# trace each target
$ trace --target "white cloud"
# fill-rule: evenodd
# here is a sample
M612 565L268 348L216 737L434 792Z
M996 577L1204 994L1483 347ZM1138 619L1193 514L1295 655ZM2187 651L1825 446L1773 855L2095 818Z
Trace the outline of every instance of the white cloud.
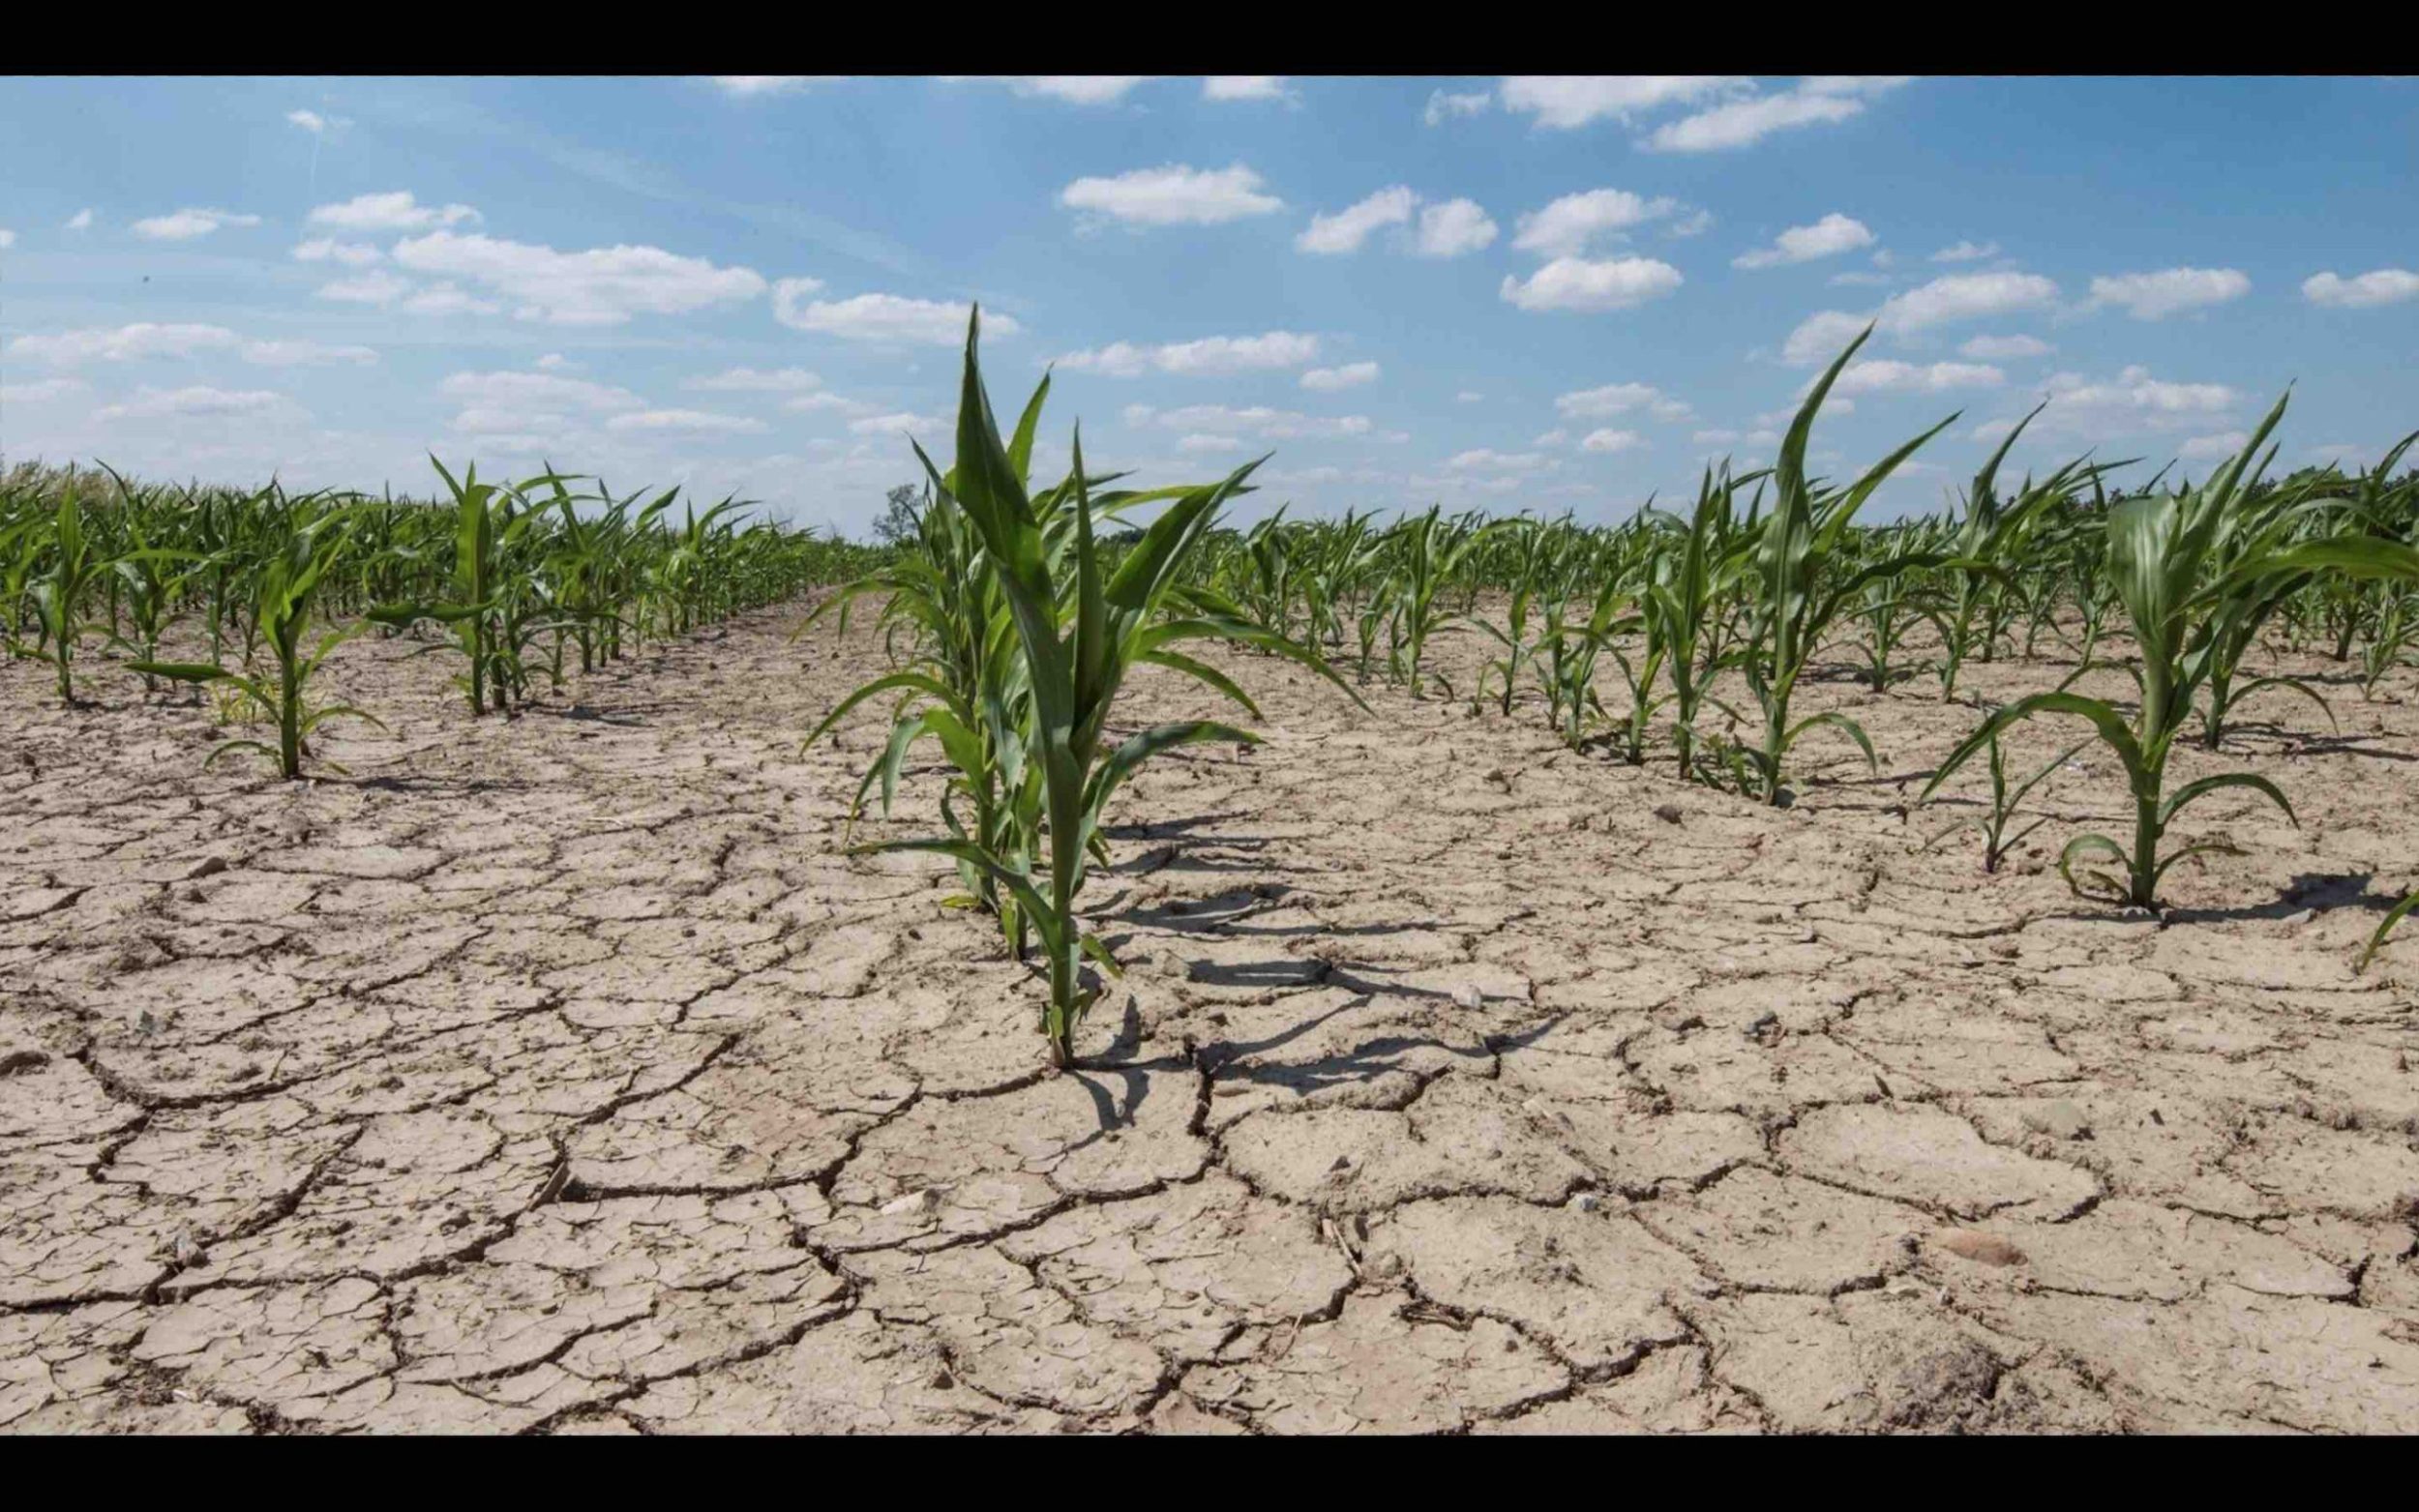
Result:
M821 388L821 380L818 374L802 369L789 368L767 371L739 366L712 375L689 378L681 386L691 390L732 392L796 393Z
M1848 271L1833 275L1826 282L1833 286L1887 286L1896 281L1889 273L1872 271Z
M1253 102L1289 100L1295 98L1285 75L1210 75L1204 78L1202 95L1205 100L1216 102Z
M776 320L793 329L867 341L961 346L967 335L971 308L967 304L939 302L881 293L868 293L838 301L810 301L804 298L821 287L820 280L785 278L774 286ZM1005 313L994 312L983 315L982 334L988 340L1013 336L1021 327Z
M1844 395L1867 393L1926 393L1975 387L1994 387L2004 383L2004 374L1998 368L1983 365L1945 362L1924 365L1882 359L1856 361L1842 371L1833 392Z
M1711 229L1716 222L1716 217L1710 210L1699 208L1666 227L1665 234L1675 239L1683 239L1700 235Z
M1608 418L1642 410L1661 421L1686 420L1691 412L1689 405L1668 396L1653 385L1635 382L1625 382L1563 394L1554 400L1557 411L1567 419L1590 419Z
M476 313L491 314L501 312L502 306L496 302L479 299L450 282L440 282L403 298L401 308L409 312L432 314Z
M842 75L713 75L710 81L727 96L736 99L755 99L791 93L813 83L830 81Z
M240 352L243 360L254 365L274 367L325 366L343 363L371 364L378 360L378 354L372 348L356 344L334 344L306 340L265 340L247 342Z
M1481 250L1496 240L1499 228L1480 206L1467 197L1425 205L1420 212L1416 251L1421 257L1451 258Z
M317 297L343 302L381 305L393 304L414 289L411 282L383 268L356 278L335 281L320 286L316 292Z
M268 391L227 391L205 386L192 386L171 390L142 387L133 400L97 410L93 418L98 422L277 415L299 415L298 407L284 396Z
M2200 428L2238 409L2245 396L2225 384L2179 382L2153 378L2145 366L2125 367L2114 378L2095 378L2072 371L2051 374L2044 384L2049 403L2034 427L2038 432L2076 437L2097 443L2135 438L2143 434ZM1988 440L2004 436L2015 422L2004 418L1976 428L1975 438Z
M1534 452L1509 454L1486 448L1479 448L1457 453L1444 464L1453 471L1529 471L1554 465L1556 460Z
M1697 75L1570 75L1567 76L1517 76L1505 78L1500 87L1501 100L1507 110L1534 115L1540 127L1572 130L1605 118L1626 122L1634 115L1670 104L1693 103L1719 92L1748 86L1744 76Z
M1464 118L1482 113L1492 104L1494 96L1488 91L1455 93L1440 88L1432 92L1423 111L1424 124L1434 127L1449 119Z
M2396 268L2380 268L2346 280L2331 271L2322 272L2305 281L2301 287L2305 297L2313 303L2335 308L2368 308L2419 298L2419 272Z
M1783 344L1782 361L1794 366L1810 366L1828 362L1872 319L1885 333L1903 338L1942 324L2022 311L2054 304L2058 285L2042 276L2011 272L1947 275L1890 298L1872 317L1836 311L1819 311L1800 324Z
M685 409L654 409L616 414L606 422L607 430L617 431L666 432L684 434L732 434L762 433L768 429L762 420Z
M1841 311L1826 311L1809 316L1791 332L1782 346L1782 361L1790 365L1803 367L1827 364L1863 331L1867 323L1867 318Z
M89 229L94 222L94 212L89 208L79 210L76 214L64 223L65 229L73 231L81 231Z
M1624 309L1672 293L1684 282L1681 273L1670 265L1654 258L1632 257L1595 261L1572 257L1556 257L1526 280L1506 276L1499 289L1502 298L1524 310L1533 311L1561 310L1595 313Z
M703 258L681 256L655 247L623 245L566 253L547 247L440 230L397 244L392 252L396 263L416 272L464 278L514 301L516 318L577 325L619 324L639 313L674 314L756 297L766 289L763 278L743 267L718 267Z
M1744 269L1758 269L1799 263L1838 254L1873 244L1874 235L1863 222L1836 211L1807 225L1791 227L1780 233L1773 247L1746 252L1733 259L1732 266Z
M831 411L847 415L859 415L868 412L873 406L828 392L816 392L783 401L781 408L786 411L802 413Z
M2126 310L2136 320L2158 320L2174 313L2226 303L2246 295L2252 286L2249 278L2239 270L2180 267L2154 272L2094 278L2089 285L2094 305L2113 305Z
M15 233L11 229L0 227L0 252L14 247L15 240Z
M287 122L315 135L321 135L338 131L352 124L348 119L324 115L307 108L297 108L286 113L284 118Z
M96 360L117 362L164 357L190 357L203 351L233 348L240 339L228 328L205 324L160 324L141 322L115 328L86 328L53 334L20 336L8 347L12 355L60 366L70 366Z
M1313 391L1331 392L1374 382L1380 375L1380 365L1373 361L1363 361L1333 368L1316 369L1305 371L1299 379L1300 386Z
M451 204L440 207L419 205L409 191L365 193L347 201L314 207L307 217L308 223L350 231L370 232L424 230L482 219L477 211L468 205Z
M1456 402L1465 403L1474 403L1482 401L1485 397L1482 393L1466 390L1456 392L1454 398Z
M1397 439L1401 437L1377 432L1374 423L1367 416L1324 417L1260 406L1239 408L1214 404L1197 404L1161 411L1147 404L1128 405L1121 413L1126 425L1139 429L1149 427L1193 433L1252 435L1267 439Z
M2241 430L2228 431L2194 437L2184 441L2178 450L2179 457L2188 460L2195 460L2229 458L2240 453L2249 442L2249 433Z
M895 412L870 416L851 423L849 429L853 433L865 435L902 435L916 431L938 432L948 428L948 422L938 416L926 416L909 412Z
M1932 253L1929 260L1942 263L1952 263L1986 259L1997 255L2001 249L1996 242L1978 244L1969 240L1961 240L1956 243Z
M1130 225L1215 224L1281 210L1284 201L1263 192L1264 182L1259 174L1239 162L1224 169L1205 170L1179 163L1139 169L1111 177L1077 178L1060 192L1059 202L1064 207L1107 217Z
M543 371L577 371L580 365L574 363L559 353L548 353L538 358L533 366Z
M1184 435L1177 443L1178 450L1186 454L1224 453L1239 452L1244 449L1244 443L1233 437L1202 433Z
M1646 445L1644 438L1634 431L1623 430L1598 429L1586 435L1580 443L1582 450L1592 453L1618 453Z
M2027 334L2007 337L1978 336L1968 340L1958 349L1961 355L1981 361L1999 361L2033 358L2046 355L2054 349L2047 343Z
M368 244L343 242L329 238L320 238L300 243L292 249L291 255L297 260L310 262L332 261L346 267L368 266L382 260L384 254L375 247Z
M1621 234L1635 226L1671 214L1679 204L1669 197L1648 198L1618 189L1600 189L1563 195L1540 210L1519 216L1513 248L1559 259L1580 257L1595 239Z
M1058 364L1072 371L1100 372L1110 376L1132 377L1152 370L1179 375L1219 375L1244 371L1299 367L1317 358L1319 345L1317 337L1279 331L1254 337L1213 337L1148 347L1120 341L1096 349L1069 353L1058 359Z
M1156 75L1015 75L1003 79L1017 95L1029 97L1037 96L1079 104L1105 104L1119 102L1137 85L1148 81Z
M483 372L460 372L447 376L438 387L445 397L467 405L501 410L539 411L582 410L605 413L643 410L645 402L628 389L545 373L501 371Z
M1532 444L1540 447L1557 447L1568 444L1569 438L1568 430L1559 427L1541 433L1535 437Z
M1382 189L1332 216L1315 214L1309 226L1296 237L1296 248L1314 254L1334 255L1357 252L1370 236L1383 227L1409 223L1418 197L1410 188L1400 185Z
M31 403L63 400L88 391L89 385L80 380L72 378L49 378L27 383L0 385L0 403Z
M136 221L132 228L136 235L153 240L179 241L194 239L211 234L224 226L253 226L261 223L261 217L214 209L185 208L169 214Z
M1853 118L1865 111L1865 98L1907 81L1901 76L1834 76L1807 77L1795 89L1776 94L1738 98L1657 129L1642 144L1650 150L1687 152L1717 151L1749 146L1776 132L1819 124L1834 124Z

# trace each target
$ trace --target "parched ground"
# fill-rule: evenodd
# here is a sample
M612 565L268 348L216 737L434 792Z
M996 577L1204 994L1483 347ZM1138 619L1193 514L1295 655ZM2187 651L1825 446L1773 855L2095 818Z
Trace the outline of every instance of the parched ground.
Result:
M0 668L0 1425L22 1431L2313 1431L2419 1432L2419 924L2357 978L2355 952L2419 861L2419 709L2333 685L2341 731L2297 698L2257 705L2227 757L2182 756L2184 777L2245 763L2286 786L2302 828L2239 791L2206 800L2181 827L2247 851L2179 867L2164 922L2075 901L2045 862L2082 819L2123 834L2112 764L2089 749L2045 789L2054 820L1996 877L1969 836L1924 847L1962 809L1903 807L1974 715L1918 683L1883 698L1824 682L1807 704L1853 707L1883 750L1880 779L1816 733L1805 801L1780 813L1561 748L1538 723L1373 688L1374 718L1281 663L1230 658L1265 704L1265 748L1186 751L1153 765L1116 805L1115 865L1087 900L1128 969L1085 1029L1083 1072L1042 1072L1035 986L934 864L840 855L845 801L883 731L875 712L801 759L799 736L877 659L872 639L786 641L791 610L641 657L515 720L469 721L444 683L453 660L366 639L338 653L332 688L392 723L327 740L354 774L289 787L240 756L202 773L211 716L94 662L94 709L60 711L38 666ZM926 832L935 789L928 771L867 836ZM1207 712L1198 690L1149 675L1134 719ZM2047 686L2065 667L1978 667L1990 697ZM2024 771L2082 733L2046 725L2017 743ZM1438 654L1466 688L1477 637L1457 635Z

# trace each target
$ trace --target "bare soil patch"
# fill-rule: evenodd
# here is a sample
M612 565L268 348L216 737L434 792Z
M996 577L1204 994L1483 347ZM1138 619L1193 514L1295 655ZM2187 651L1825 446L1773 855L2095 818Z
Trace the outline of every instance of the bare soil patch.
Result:
M790 610L642 655L511 720L467 718L437 656L369 638L339 653L328 691L394 726L330 726L325 750L353 775L288 786L236 756L204 773L210 712L95 666L92 708L60 710L37 667L0 667L0 1419L21 1431L974 1432L2419 1431L2419 930L2353 975L2357 947L2419 868L2419 708L2334 687L2340 731L2298 698L2254 707L2226 754L2180 756L2174 781L2247 766L2285 786L2300 829L2253 795L2206 800L2185 827L2244 847L2179 867L2164 920L2076 901L2048 862L2078 825L2121 829L2122 778L2089 748L2037 800L2059 816L1991 877L1968 837L1923 848L1958 811L1904 809L1976 715L1918 682L1885 697L1824 681L1807 707L1852 707L1883 752L1883 774L1810 736L1801 802L1777 812L1562 747L1539 724L1372 687L1373 718L1285 663L1242 657L1267 746L1184 750L1147 767L1115 807L1114 860L1086 902L1129 970L1084 1028L1080 1073L1044 1074L1036 985L929 861L841 856L846 802L883 730L873 711L801 759L797 740L880 654L868 637L789 643ZM1197 686L1145 675L1130 719L1206 712ZM1968 673L1994 699L2050 685L2068 667L1997 664ZM927 833L935 780L927 773L864 836ZM2036 764L2082 733L2048 723L2022 731L2012 759ZM1448 635L1433 652L1466 688L1477 637Z

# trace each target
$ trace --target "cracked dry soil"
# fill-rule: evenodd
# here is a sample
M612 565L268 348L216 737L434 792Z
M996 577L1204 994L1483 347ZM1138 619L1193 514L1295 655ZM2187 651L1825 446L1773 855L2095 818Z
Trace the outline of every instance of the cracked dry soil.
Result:
M1803 801L1779 813L1559 747L1538 724L1373 687L1374 719L1284 663L1235 658L1266 711L1262 750L1195 749L1154 763L1116 804L1115 859L1087 901L1128 970L1087 1025L1081 1073L1041 1074L1036 988L926 858L850 861L838 853L847 798L883 729L873 710L801 759L797 739L879 657L867 635L788 643L792 609L644 654L514 720L470 721L410 640L354 642L331 668L334 690L393 725L330 732L352 776L288 787L235 757L205 773L209 714L96 664L92 708L61 711L36 666L0 672L0 1425L16 1432L1628 1431L2419 1431L2419 945L2405 937L2361 977L2348 964L2419 852L2419 709L2335 685L2340 733L2292 699L2255 710L2227 756L2181 756L2179 779L2243 764L2281 780L2304 819L2213 797L2183 827L2246 848L2177 869L2164 922L2076 902L2045 860L2082 818L2115 828L2122 781L2094 752L2045 788L2054 821L1998 876L1984 876L1970 837L1923 847L1960 810L1901 808L1975 716L1916 684L1884 698L1828 682L1809 704L1855 707L1888 758L1880 779L1810 741ZM1145 669L1128 719L1205 712L1197 690ZM2065 667L1977 667L1986 697L2047 685ZM929 772L866 835L924 832ZM2076 735L2052 723L2020 733L2014 758L2038 762ZM1438 650L1465 687L1476 637L1453 635Z

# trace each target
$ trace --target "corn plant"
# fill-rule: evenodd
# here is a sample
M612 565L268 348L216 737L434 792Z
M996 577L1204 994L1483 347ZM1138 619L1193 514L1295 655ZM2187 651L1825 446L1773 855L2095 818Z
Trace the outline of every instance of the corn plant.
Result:
M2067 763L2090 742L2086 740L2070 747L2012 788L2008 782L2004 749L1998 735L1992 735L1988 744L1989 801L1985 813L1965 817L1937 834L1926 845L1926 850L1967 828L1978 829L1984 840L1984 871L1995 875L2007 854L2048 819L2043 815L2012 834L2008 832L2020 805L2034 788Z
M1156 725L1111 748L1106 728L1129 670L1179 643L1205 638L1239 640L1283 653L1325 672L1316 657L1260 626L1164 608L1182 604L1177 579L1214 524L1219 507L1242 489L1259 462L1249 463L1213 486L1093 499L1077 430L1068 480L1038 499L1025 482L1026 462L1000 435L979 372L979 311L970 320L958 422L956 465L944 476L917 445L935 499L949 498L972 523L1008 611L1030 697L1031 722L1026 740L1040 787L1045 857L1007 853L970 835L857 845L851 852L923 851L943 855L987 874L1011 896L1047 956L1048 989L1041 1023L1055 1066L1074 1064L1073 1034L1099 991L1081 979L1086 956L1115 971L1114 959L1074 911L1090 862L1099 851L1100 815L1109 798L1151 756L1182 745L1207 742L1255 743L1257 736L1216 721L1193 720ZM1130 508L1148 499L1169 501L1112 573L1104 573L1093 517ZM1054 518L1061 513L1072 527L1071 549L1052 552Z
M1776 806L1786 801L1782 763L1795 743L1810 728L1826 725L1845 731L1878 769L1870 739L1856 721L1837 711L1827 711L1791 723L1793 693L1833 620L1872 580L1894 578L1911 570L1948 566L1966 571L1989 571L1989 565L1936 552L1898 552L1840 573L1832 569L1853 516L1870 494L1906 458L1957 418L1954 415L1891 454L1845 490L1822 490L1805 475L1805 458L1813 420L1837 376L1872 333L1869 325L1831 366L1804 400L1783 441L1775 472L1775 502L1758 540L1756 569L1749 581L1755 592L1754 627L1740 665L1764 715L1761 749L1742 750L1757 794Z
M277 667L274 680L212 664L135 662L130 667L142 674L196 683L225 683L239 690L277 722L278 747L248 739L224 742L204 760L205 767L235 750L251 750L272 757L284 779L299 780L310 734L332 718L351 718L386 727L369 714L345 704L310 709L306 697L311 681L336 647L370 628L367 619L330 630L305 650L320 585L344 549L353 513L343 508L320 509L308 497L284 514L287 531L254 578L252 621L258 625Z
M2368 941L2355 965L2355 974L2363 972L2397 926L2419 905L2419 891L2413 891L2405 896L2388 911Z
M2131 849L2097 832L2073 837L2059 855L2059 872L2077 894L2155 910L2159 884L2173 865L2195 854L2237 852L2227 842L2203 840L2163 854L2168 830L2187 806L2211 792L2242 787L2268 799L2298 825L2286 796L2268 779L2245 771L2198 778L2168 793L2165 782L2168 760L2211 667L2210 644L2226 627L2227 605L2272 577L2326 569L2419 581L2419 553L2391 542L2338 537L2287 548L2265 547L2237 558L2219 576L2208 573L2217 544L2230 524L2240 529L2258 452L2283 417L2287 400L2281 397L2239 455L2202 487L2128 498L2105 514L2108 566L2139 648L2140 666L2127 667L2139 685L2139 709L2131 724L2112 703L2063 690L2027 696L1994 712L1946 758L1922 795L1927 800L1945 780L2014 723L2046 713L2085 719L2125 770L2135 814ZM2114 862L2123 875L2088 871L2078 879L2075 865L2088 856Z

